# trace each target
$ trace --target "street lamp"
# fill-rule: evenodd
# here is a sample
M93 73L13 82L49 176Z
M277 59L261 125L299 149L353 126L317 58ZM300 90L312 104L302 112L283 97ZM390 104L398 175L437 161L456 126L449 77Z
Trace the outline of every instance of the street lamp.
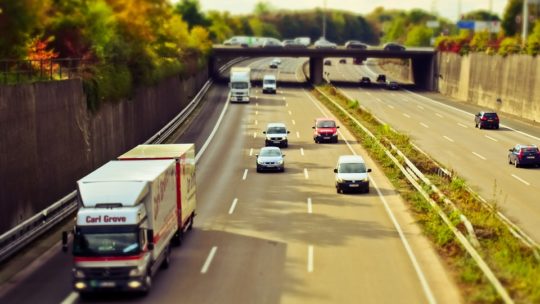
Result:
M323 32L322 36L325 40L326 38L326 10L327 0L323 0Z
M524 0L523 3L523 7L522 20L523 24L522 31L522 45L525 45L527 37L528 31L529 21L528 4L528 0Z

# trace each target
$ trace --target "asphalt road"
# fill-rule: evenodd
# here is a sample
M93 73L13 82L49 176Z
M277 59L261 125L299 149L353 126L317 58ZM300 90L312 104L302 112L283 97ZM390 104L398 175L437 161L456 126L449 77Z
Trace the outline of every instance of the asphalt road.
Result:
M508 116L501 115L501 125L499 130L476 129L474 123L474 113L487 109L457 101L435 93L419 94L405 90L390 91L379 88L357 88L342 86L342 91L351 98L359 100L360 104L393 128L410 135L414 143L440 163L455 171L467 180L469 185L474 189L487 201L495 203L500 210L537 242L540 242L540 204L535 200L540 191L540 168L516 168L508 164L508 149L517 144L533 144L540 145L540 128ZM373 80L376 76L375 69L367 65L352 65L349 59L348 64L338 64L335 59L332 66L325 66L332 80L356 80L363 76L368 76Z
M70 289L71 256L54 252L1 298L1 303L74 303L78 302L205 303L461 303L459 291L391 184L347 130L341 127L339 144L314 144L311 126L315 118L330 114L302 88L280 87L276 95L262 95L259 87L254 89L252 102L248 104L227 103L227 86L218 84L210 90L197 116L179 137L177 142L195 142L198 151L205 150L197 163L197 190L198 206L194 229L186 238L182 246L173 250L171 268L156 275L151 293L144 298L121 295L100 296L84 302ZM340 155L353 153L363 155L372 170L371 193L358 195L336 194L332 169ZM285 173L256 173L254 155L264 144L263 129L268 122L285 122L290 130L289 147L285 149L286 169ZM278 80L294 81L303 79L298 71L303 59L286 58L278 71L265 70L271 59L259 59L249 62L256 78L267 73L279 73ZM214 138L205 146L206 140L212 133Z

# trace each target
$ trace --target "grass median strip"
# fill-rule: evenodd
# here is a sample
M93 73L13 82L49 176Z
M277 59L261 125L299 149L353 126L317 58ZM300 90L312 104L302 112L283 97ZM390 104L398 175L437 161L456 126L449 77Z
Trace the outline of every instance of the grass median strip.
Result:
M497 206L495 199L491 201L494 208L486 208L475 195L469 192L465 181L453 173L451 179L439 175L439 166L428 157L415 149L407 135L397 133L387 125L380 122L360 106L359 100L349 100L332 86L322 86L318 88L344 108L365 126L381 142L390 150L393 144L435 185L455 204L461 213L467 217L472 224L479 243L478 251L515 301L519 303L540 303L540 262L532 248L528 247L512 234L504 223L496 216ZM502 301L475 263L461 246L450 230L428 203L403 177L402 173L385 153L382 148L346 115L324 96L313 89L312 93L347 126L352 133L379 163L396 188L407 202L424 231L431 240L454 274L463 292L464 297L468 303L497 303ZM466 231L459 214L446 205L430 188L426 190L441 207L456 226L466 235ZM494 184L494 194L498 187Z

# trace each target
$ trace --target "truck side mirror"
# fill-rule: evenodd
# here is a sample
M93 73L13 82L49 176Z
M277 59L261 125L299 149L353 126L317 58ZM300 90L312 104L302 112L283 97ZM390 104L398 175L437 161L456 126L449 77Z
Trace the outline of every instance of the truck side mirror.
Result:
M312 129L315 129L315 126L313 126Z
M287 131L287 134L290 134L290 131Z
M151 230L147 230L147 234L148 248L151 252L154 248L154 243L153 230L149 229Z
M67 252L68 250L68 233L67 231L63 231L62 234L62 250L63 252Z
M338 171L336 167L333 171L334 173L338 173Z

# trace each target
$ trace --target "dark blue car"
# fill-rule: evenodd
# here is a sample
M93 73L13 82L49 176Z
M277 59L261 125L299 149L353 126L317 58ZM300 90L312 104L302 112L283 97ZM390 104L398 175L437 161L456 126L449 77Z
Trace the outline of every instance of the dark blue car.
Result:
M509 150L508 159L509 164L513 164L517 167L526 166L526 165L535 166L540 166L540 152L537 146L533 145L519 145L519 144Z

